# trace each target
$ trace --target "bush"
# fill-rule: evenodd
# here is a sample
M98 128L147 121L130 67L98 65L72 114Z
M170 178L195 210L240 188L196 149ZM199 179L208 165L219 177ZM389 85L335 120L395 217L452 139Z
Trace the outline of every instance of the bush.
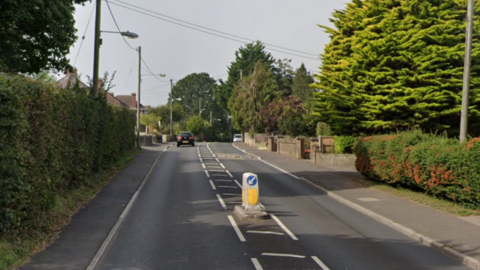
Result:
M338 154L352 154L353 152L353 147L356 140L356 138L351 136L335 136L334 140L335 152Z
M48 213L55 205L56 197L83 186L93 186L91 176L108 168L129 151L135 148L135 114L127 109L114 108L108 105L103 96L95 100L88 97L84 89L57 89L55 84L46 84L28 78L0 73L0 167L0 189L3 193L0 197L0 235L14 235L25 229L33 228L41 230L43 222L47 217Z
M421 190L432 195L449 199L469 206L480 207L480 138L474 138L466 144L460 144L458 140L440 136L424 134L419 131L413 131L390 135L376 136L361 139L355 146L354 150L357 157L356 164L356 169L368 178Z

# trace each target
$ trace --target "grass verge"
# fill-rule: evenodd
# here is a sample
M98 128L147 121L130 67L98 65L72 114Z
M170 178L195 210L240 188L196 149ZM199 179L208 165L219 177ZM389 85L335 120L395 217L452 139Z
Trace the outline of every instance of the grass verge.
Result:
M395 187L387 184L366 179L361 180L357 179L354 180L365 186L371 188L400 197L405 198L420 204L426 205L435 209L445 212L453 214L457 216L463 216L480 215L480 209L475 209L469 208L465 206L442 198L437 198L425 193L413 191L402 187Z
M41 222L43 223L34 230L23 232L16 237L6 236L0 239L0 270L13 270L27 262L32 255L44 249L56 239L62 228L68 224L75 213L82 208L103 189L117 173L128 165L141 150L136 149L126 155L116 163L113 167L94 176L92 183L98 183L94 185L83 186L66 194L60 194L56 197L55 206L49 213L49 219Z

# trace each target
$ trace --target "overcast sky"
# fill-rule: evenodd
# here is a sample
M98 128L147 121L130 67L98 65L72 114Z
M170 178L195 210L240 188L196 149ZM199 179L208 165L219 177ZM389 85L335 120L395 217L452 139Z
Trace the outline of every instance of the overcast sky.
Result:
M239 1L223 0L177 0L173 1L131 0L109 0L111 9L121 31L130 31L138 34L139 38L134 40L126 39L132 48L142 47L142 57L154 74L166 74L165 78L154 78L147 69L142 69L141 104L155 106L166 104L170 87L169 79L179 80L192 73L205 72L216 79L227 80L227 68L235 58L235 51L251 40L259 40L267 44L267 50L277 59L291 58L294 70L303 62L312 73L317 73L321 64L319 57L329 40L328 35L316 25L332 25L329 21L333 10L344 9L350 0L246 0ZM128 95L137 91L138 79L138 53L127 45L119 34L102 33L103 44L100 53L100 78L107 70L110 74L116 71L112 92L116 95ZM92 77L95 15L94 0L84 6L77 6L75 16L78 40L72 48L69 57L72 65L76 66L83 81L87 81L86 75ZM106 2L102 0L102 10L101 31L117 31ZM182 24L192 28L183 27L177 24ZM286 54L277 51L285 51L291 54ZM82 37L85 33L82 45Z

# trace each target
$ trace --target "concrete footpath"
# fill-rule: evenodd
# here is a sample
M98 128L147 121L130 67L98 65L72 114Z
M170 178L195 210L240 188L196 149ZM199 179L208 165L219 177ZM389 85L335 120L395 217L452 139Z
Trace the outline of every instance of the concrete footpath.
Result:
M83 270L87 268L126 206L148 173L157 158L169 144L157 144L151 147L142 147L143 151L135 157L133 161L124 169L117 174L101 192L73 217L70 223L64 228L54 243L49 246L43 251L33 256L29 263L19 268L23 270Z
M420 242L449 254L476 270L480 270L480 217L469 217L461 218L417 203L406 199L397 197L386 193L362 186L355 179L364 179L362 175L353 168L327 167L312 164L306 160L295 160L277 153L259 149L242 143L235 143L234 146L248 154L258 158L265 163L289 173L300 181L304 181L321 189L333 198L389 226L402 232Z

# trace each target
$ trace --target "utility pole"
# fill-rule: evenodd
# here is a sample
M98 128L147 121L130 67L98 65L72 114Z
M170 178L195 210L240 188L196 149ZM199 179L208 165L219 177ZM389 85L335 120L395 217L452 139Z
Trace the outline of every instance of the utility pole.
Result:
M462 99L461 121L460 128L460 142L465 142L468 131L468 116L469 94L470 84L471 64L472 42L473 23L474 17L474 0L468 0L467 17L466 42L465 56L464 69Z
M138 72L138 80L137 99L137 146L140 147L140 105L141 95L140 97L141 91L141 47L139 46L137 50L138 52L139 59Z
M201 98L199 98L199 115L201 118Z
M99 55L101 39L100 40L100 35L101 13L101 0L96 0L96 12L95 31L94 52L94 57L93 78L93 88L92 93L95 98L98 96L98 90L99 68Z
M173 81L174 80L170 79L170 84L171 88L170 95L170 140L174 141L173 140Z
M212 126L212 111L210 111L210 126Z

